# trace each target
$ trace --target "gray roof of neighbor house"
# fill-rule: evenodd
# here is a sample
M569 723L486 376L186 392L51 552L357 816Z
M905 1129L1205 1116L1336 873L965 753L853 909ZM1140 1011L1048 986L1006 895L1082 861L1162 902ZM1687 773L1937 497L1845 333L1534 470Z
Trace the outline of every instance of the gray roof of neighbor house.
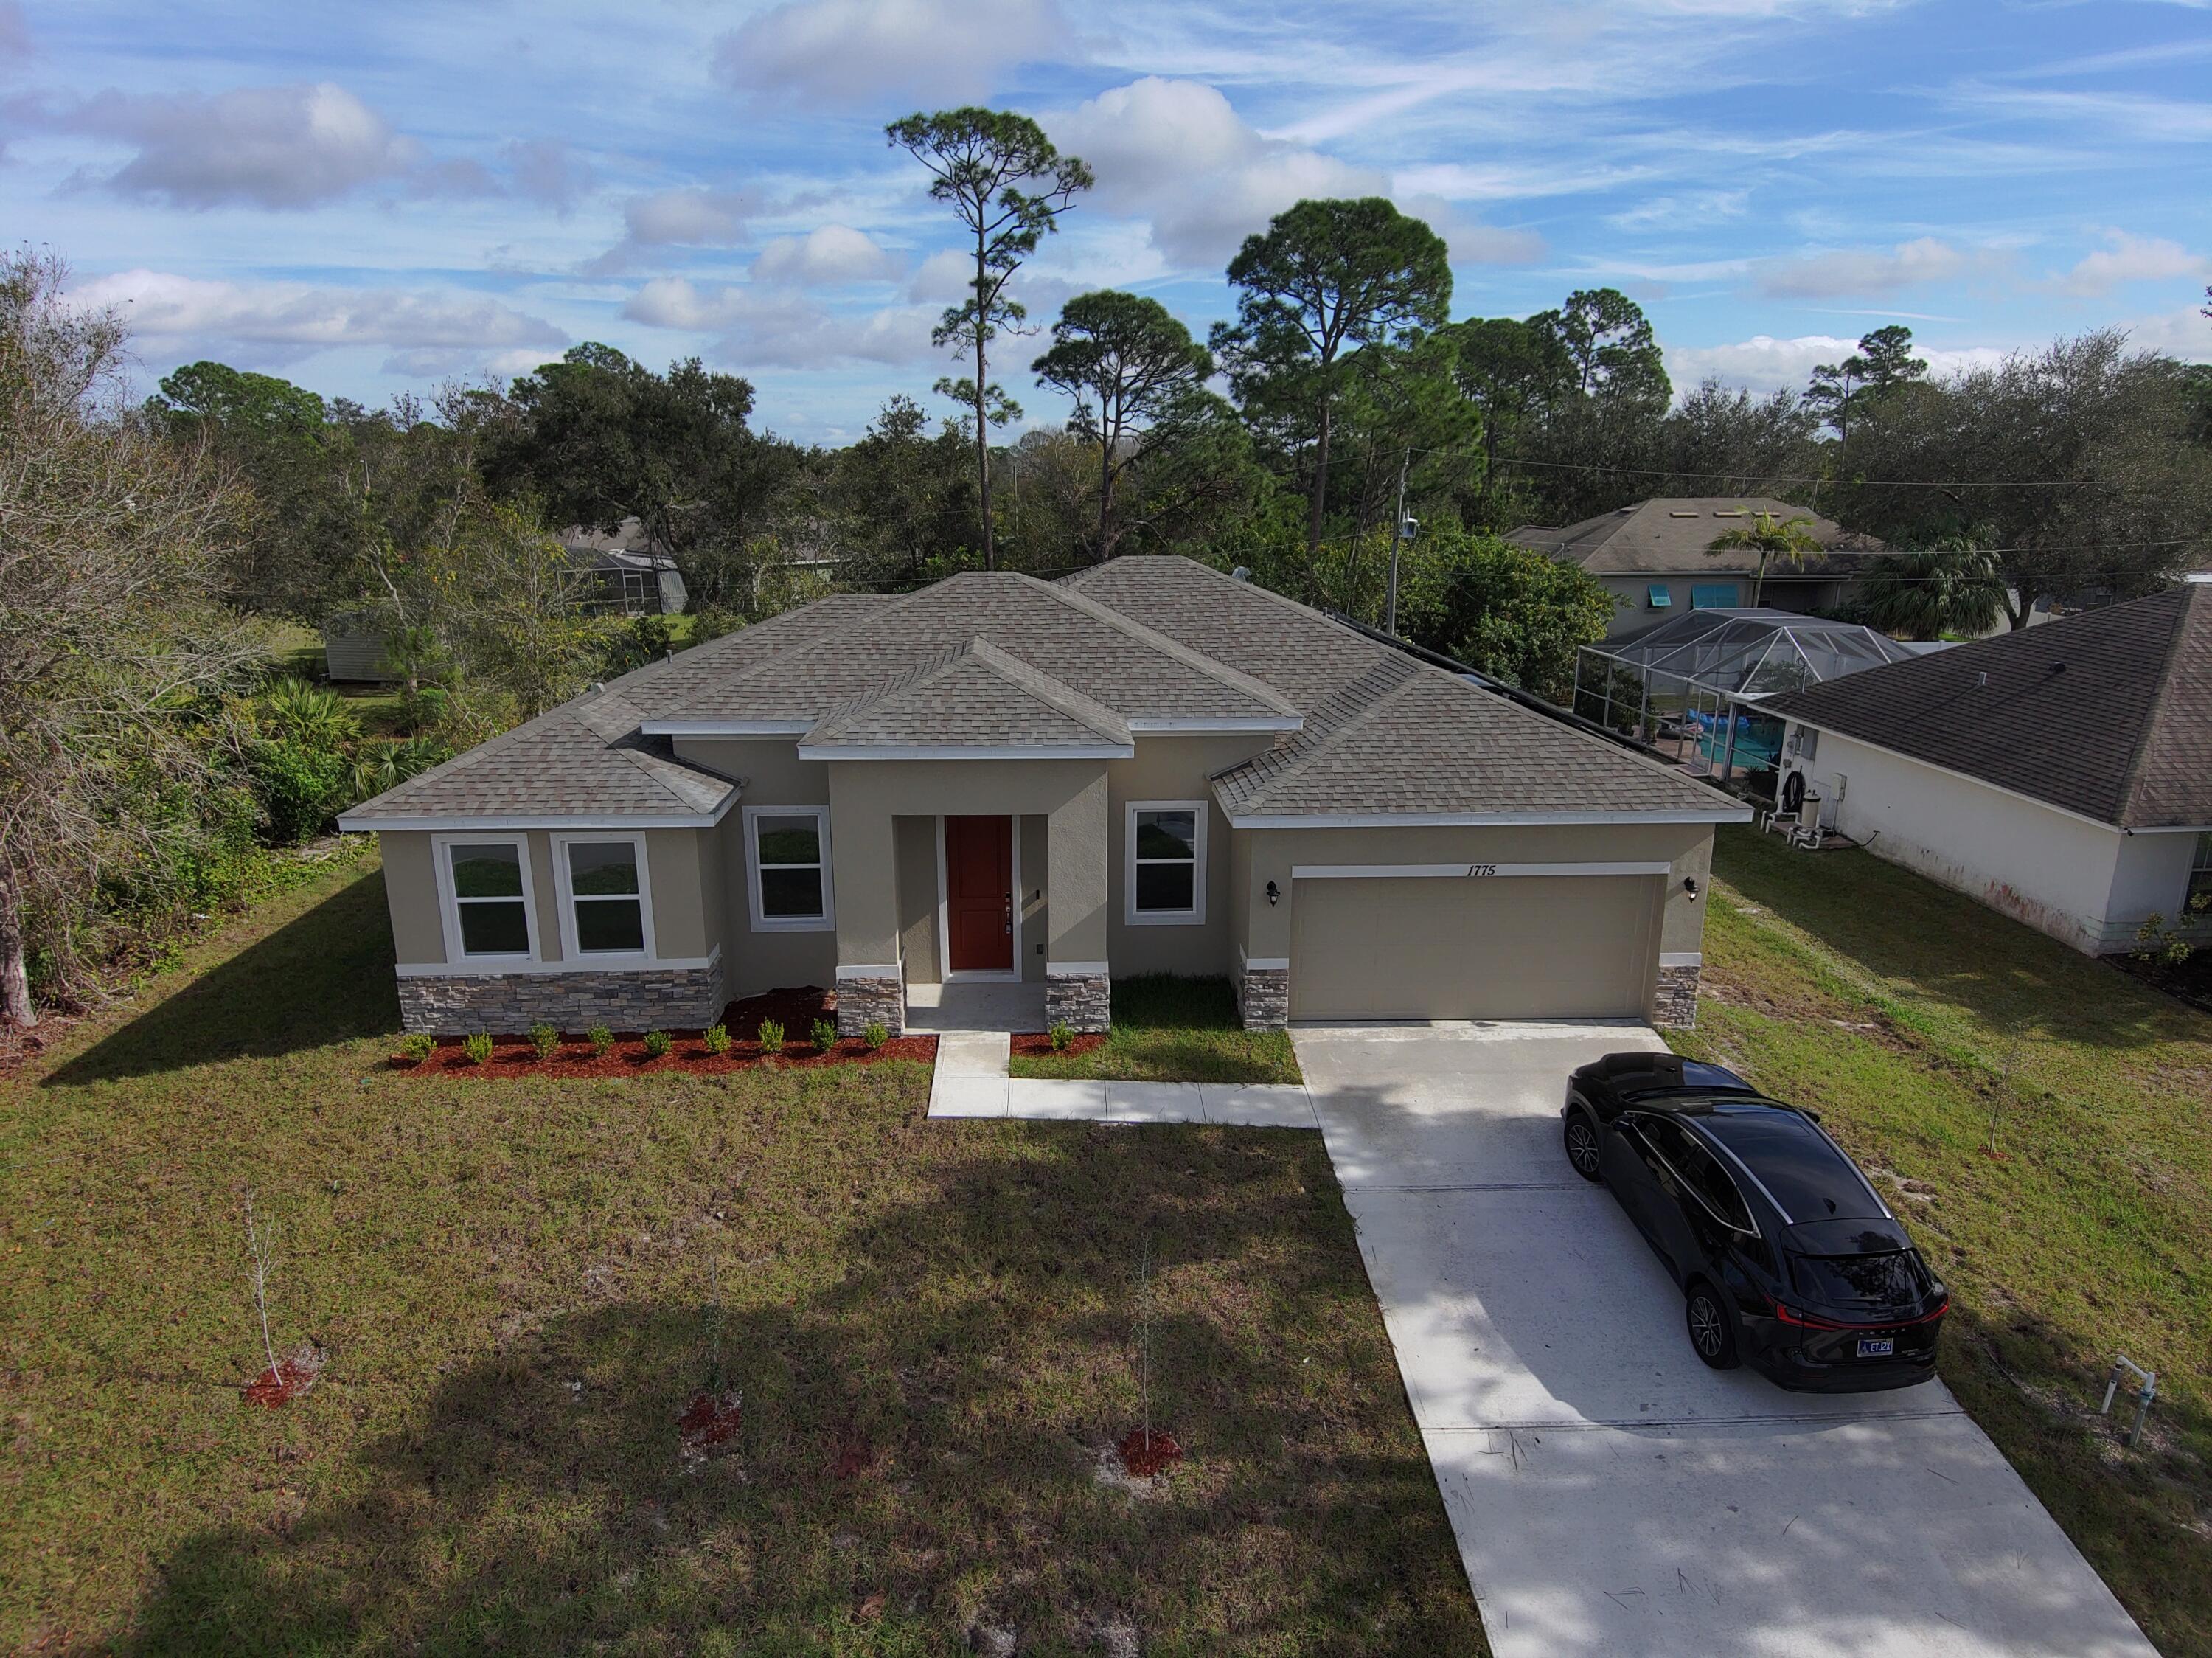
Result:
M1764 709L2123 828L2212 826L2212 586L2185 584L2160 594L1849 676L1768 700Z
M1710 552L1711 542L1732 529L1748 527L1757 513L1769 513L1784 521L1800 517L1809 520L1812 533L1829 552L1799 567L1778 558L1769 560L1767 579L1786 579L1794 575L1827 576L1851 573L1856 559L1887 551L1882 543L1844 528L1801 506L1769 497L1660 497L1637 503L1561 528L1528 525L1510 532L1507 540L1574 563L1595 576L1674 575L1751 573L1758 567L1756 551L1741 548Z
M1622 816L1724 820L1744 815L1735 804L1684 775L1364 637L1308 607L1182 558L1125 558L1055 585L1013 573L965 573L902 597L839 594L646 667L345 814L345 828L420 826L428 818L715 816L728 807L737 784L675 758L670 742L682 735L787 735L810 757L891 757L977 752L1105 758L1133 753L1133 734L1183 729L1249 730L1276 747L1216 779L1222 805L1237 818Z

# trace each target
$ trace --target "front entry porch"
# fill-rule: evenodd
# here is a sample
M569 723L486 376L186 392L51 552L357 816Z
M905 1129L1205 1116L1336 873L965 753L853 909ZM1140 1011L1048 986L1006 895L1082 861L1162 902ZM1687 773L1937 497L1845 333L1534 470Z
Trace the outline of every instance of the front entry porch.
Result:
M912 983L906 987L906 1030L917 1033L963 1032L1018 1033L1042 1032L1048 1027L1046 988L1042 981L1029 983L957 979L948 983Z

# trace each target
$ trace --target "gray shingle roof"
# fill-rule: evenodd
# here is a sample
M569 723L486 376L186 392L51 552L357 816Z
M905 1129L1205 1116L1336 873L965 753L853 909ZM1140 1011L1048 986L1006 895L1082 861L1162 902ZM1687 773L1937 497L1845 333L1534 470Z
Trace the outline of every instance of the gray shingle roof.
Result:
M636 735L640 711L612 688L574 700L439 765L345 813L339 821L343 829L370 830L419 819L504 819L550 820L702 819L714 816L736 792L735 783L676 761L663 746Z
M1299 603L1210 567L1181 558L1129 557L1115 558L1064 578L1062 583L1206 655L1234 665L1269 686L1302 711L1317 705L1393 652Z
M1861 673L1767 700L1765 709L2118 826L2142 828L2212 825L2212 585L2186 584L2160 594Z
M419 820L701 818L727 808L737 785L677 759L640 727L751 722L778 725L820 749L1123 748L1152 722L1231 721L1285 733L1279 746L1217 779L1222 802L1237 816L1741 815L1730 803L1694 781L1358 635L1309 608L1179 558L1128 558L1062 585L1010 573L965 573L901 598L838 594L655 663L495 739L345 814L346 827L369 829Z
M811 637L805 649L781 652L731 672L707 672L640 687L635 697L653 721L812 720L955 646L979 638L1128 719L1164 716L1260 719L1295 717L1292 707L1268 686L1230 666L1210 659L1075 591L1012 572L967 572L890 601Z
M1848 530L1799 506L1773 498L1754 497L1657 497L1561 528L1528 526L1511 531L1507 540L1578 564L1592 575L1750 573L1757 567L1757 553L1749 548L1709 553L1711 542L1730 529L1749 527L1756 513L1768 512L1784 522L1796 516L1810 519L1813 535L1830 550L1827 558L1808 559L1801 568L1779 558L1769 561L1768 579L1855 573L1858 558L1887 551L1881 543Z
M978 638L946 650L824 716L800 741L801 750L824 754L836 749L969 748L1066 749L1073 753L1096 753L1104 746L1128 753L1132 741L1129 726L1119 715Z
M1310 714L1305 730L1281 745L1217 776L1216 795L1231 819L1388 815L1738 818L1747 814L1736 804L1681 773L1505 699L1451 674L1387 650L1368 672Z

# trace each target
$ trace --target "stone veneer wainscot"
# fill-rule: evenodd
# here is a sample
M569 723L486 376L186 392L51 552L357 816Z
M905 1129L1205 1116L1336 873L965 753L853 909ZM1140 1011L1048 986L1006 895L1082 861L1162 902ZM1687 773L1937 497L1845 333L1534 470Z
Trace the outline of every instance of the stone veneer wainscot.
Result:
M1289 977L1288 968L1246 966L1238 984L1239 1016L1244 1028L1256 1030L1284 1029L1288 1025Z
M654 1029L702 1029L720 1020L727 1003L720 960L704 968L531 973L403 975L397 980L404 1030L449 1036L482 1031L515 1035L543 1022L566 1033L580 1033L600 1024L621 1033Z
M1681 965L1663 965L1659 968L1654 997L1653 1024L1661 1028L1690 1029L1694 1027L1697 997L1702 968L1698 963Z
M1045 1019L1048 1027L1062 1023L1077 1033L1101 1033L1110 1028L1110 983L1106 972L1055 972L1048 970L1045 981Z
M841 971L836 980L836 1026L840 1037L862 1037L871 1023L878 1023L893 1038L904 1034L904 988L902 977L896 973L889 976L872 975L849 977Z

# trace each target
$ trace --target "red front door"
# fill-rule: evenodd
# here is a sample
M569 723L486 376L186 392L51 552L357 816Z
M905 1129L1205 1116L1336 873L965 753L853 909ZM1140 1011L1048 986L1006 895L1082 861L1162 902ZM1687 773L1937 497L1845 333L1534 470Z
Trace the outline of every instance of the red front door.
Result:
M1012 819L1003 816L947 816L944 820L949 970L955 972L1008 971L1013 966L1012 926Z

